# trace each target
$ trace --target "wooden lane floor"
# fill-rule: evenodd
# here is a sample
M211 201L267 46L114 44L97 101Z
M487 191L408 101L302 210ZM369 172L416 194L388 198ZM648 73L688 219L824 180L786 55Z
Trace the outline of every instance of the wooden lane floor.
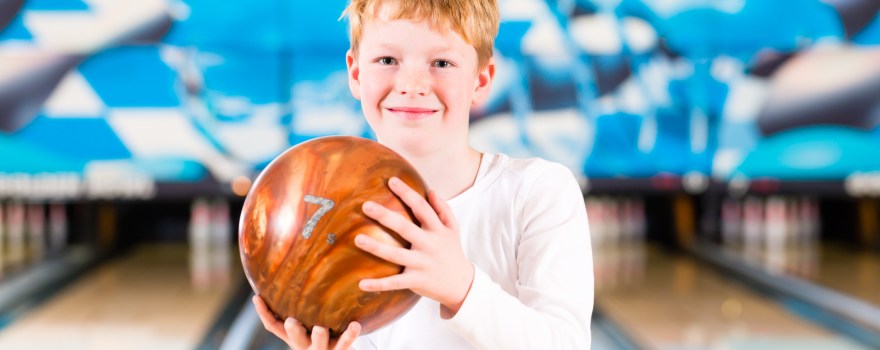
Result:
M861 345L808 321L789 311L784 305L758 294L746 286L689 256L640 242L608 244L593 247L596 276L596 310L620 328L644 349L775 349L787 348L810 349L866 349Z
M874 305L880 308L880 255L875 251L840 242L824 242L808 244L789 245L777 251L763 250L759 258L764 262L764 267L771 272L783 273L809 281L815 284Z
M880 307L880 256L875 252L841 245L823 244L820 248L817 261L816 274L804 276L818 284L857 298Z
M185 244L154 244L136 247L131 253L97 267L41 305L24 314L0 332L0 349L192 349L197 347L243 279L242 267L233 253L194 257Z

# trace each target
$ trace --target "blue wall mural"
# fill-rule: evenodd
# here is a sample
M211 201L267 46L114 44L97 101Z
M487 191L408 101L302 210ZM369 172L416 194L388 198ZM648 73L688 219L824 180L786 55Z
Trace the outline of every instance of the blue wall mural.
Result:
M586 178L643 178L700 174L724 181L734 178L774 178L784 180L841 180L852 174L880 171L880 86L880 0L500 0L503 22L496 42L497 76L489 101L472 113L472 144L479 149L519 156L540 156L563 163ZM106 0L0 0L0 197L75 198L151 198L162 183L208 184L222 187L240 177L252 177L285 148L310 138L338 134L373 137L347 87L344 54L348 47L346 22L338 20L345 2L160 0L125 2Z

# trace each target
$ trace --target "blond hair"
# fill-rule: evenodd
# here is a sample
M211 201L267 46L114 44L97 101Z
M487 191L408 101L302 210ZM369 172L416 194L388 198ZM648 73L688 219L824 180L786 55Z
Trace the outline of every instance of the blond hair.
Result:
M434 30L452 30L461 36L465 41L476 49L478 60L478 66L481 70L487 64L493 53L494 38L497 34L499 25L499 14L496 0L351 0L341 17L348 17L350 24L350 36L351 48L353 55L357 56L360 41L365 23L377 20L381 9L381 5L389 4L389 20L405 19L419 21L425 19Z

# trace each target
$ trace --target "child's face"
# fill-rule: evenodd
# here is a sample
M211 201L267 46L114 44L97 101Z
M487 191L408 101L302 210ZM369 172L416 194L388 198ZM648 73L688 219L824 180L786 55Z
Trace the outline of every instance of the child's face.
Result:
M479 70L476 50L454 31L446 32L435 31L424 21L395 20L389 21L382 19L366 24L363 30L357 58L350 51L347 56L349 72L349 83L353 96L360 100L365 117L380 141L398 150L413 154L423 154L442 148L466 145L470 107L486 98L494 71L494 62Z

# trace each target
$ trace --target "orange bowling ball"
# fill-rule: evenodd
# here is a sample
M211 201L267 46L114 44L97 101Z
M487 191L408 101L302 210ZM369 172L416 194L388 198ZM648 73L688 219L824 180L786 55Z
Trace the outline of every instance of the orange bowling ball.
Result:
M357 234L365 234L383 242L409 248L409 244L396 233L364 215L361 208L365 201L372 200L417 222L409 209L388 187L387 181L394 175L426 197L426 184L414 168L403 158L388 148L374 141L355 137L332 136L314 139L292 147L273 160L258 176L245 200L239 225L239 246L244 272L253 289L281 320L292 317L298 320L309 330L316 325L327 327L333 337L341 335L352 320L362 324L362 334L370 333L402 315L416 303L419 296L408 290L381 292L364 292L358 286L359 280L390 276L402 272L403 267L378 258L356 247L353 240Z

